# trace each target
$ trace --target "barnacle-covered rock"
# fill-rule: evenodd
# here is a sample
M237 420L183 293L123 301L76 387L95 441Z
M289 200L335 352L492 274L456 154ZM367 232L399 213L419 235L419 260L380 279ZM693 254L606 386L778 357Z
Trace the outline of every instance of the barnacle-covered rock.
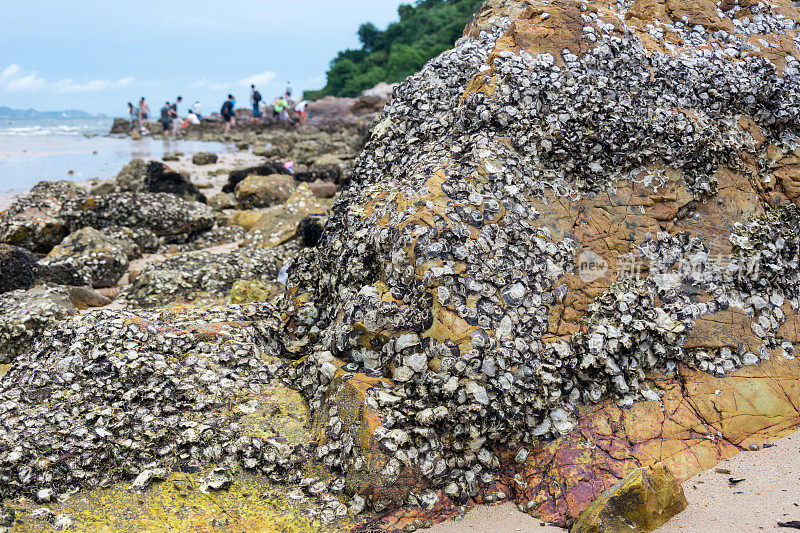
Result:
M0 354L0 363L6 363L28 350L34 341L39 338L45 329L76 313L76 309L70 301L68 291L60 287L48 286L38 286L28 290L17 290L0 295Z
M156 193L170 193L188 201L194 201L206 203L206 198L204 194L200 192L196 185L191 182L189 178L180 173L173 170L158 161L150 161L147 167L147 176L145 182L147 192Z
M517 465L559 439L569 439L599 404L627 409L658 402L662 395L650 379L699 380L697 372L720 379L719 391L734 391L733 373L776 357L794 357L797 333L783 328L798 312L798 213L789 172L774 174L783 159L788 166L800 141L800 65L796 42L798 14L790 3L716 6L667 2L489 2L477 15L455 48L438 56L394 91L353 171L353 183L339 194L317 248L301 251L288 276L287 340L304 362L304 388L317 417L325 417L323 404L343 386L313 354L328 353L351 375L384 380L366 395L381 422L372 435L397 434L383 449L396 459L393 477L414 480L408 494L412 502L428 489L440 490L454 501L483 497L484 490L502 480L509 448L520 455ZM547 499L558 473L545 470L541 495L517 502L564 525L575 518L601 488L575 472L563 481L562 497ZM327 443L320 459L338 476L351 471L361 452ZM591 455L563 459L579 469L608 468L624 476L634 465ZM675 437L657 436L653 439L675 450L676 463L688 457ZM680 471L680 479L722 458L721 452ZM646 466L657 460L625 450ZM382 495L364 492L368 500L383 502ZM593 442L592 431L581 433L582 442ZM798 416L790 409L785 415L788 424ZM740 427L742 438L754 428Z
M294 248L287 247L271 248L260 248L246 247L220 253L197 251L179 253L161 262L148 264L135 279L132 285L124 289L123 296L133 305L139 307L158 307L177 301L191 301L199 298L210 297L216 299L223 299L227 298L235 282L242 280L274 281L285 260L294 253Z
M22 247L40 253L47 253L71 232L87 227L101 229L111 226L119 226L151 231L169 242L182 242L213 227L214 219L211 209L199 202L188 202L171 194L161 193L117 193L98 195L88 195L76 186L62 185L58 183L44 182L32 189L30 194L15 201L0 220L0 241Z
M291 465L303 464L303 434L309 427L304 400L296 393L268 383L287 370L275 356L278 351L274 311L266 305L211 308L175 308L157 312L99 311L75 316L37 335L38 341L29 352L17 358L0 383L0 475L5 497L33 493L44 487L104 488L124 478L143 488L152 479L164 479L172 469L196 472L211 463L229 470L258 469L278 480L287 478ZM80 456L71 452L81 448Z
M128 269L130 255L136 256L132 250L132 242L116 238L90 227L86 227L70 234L42 260L42 264L46 266L62 264L73 264L78 269L86 269L89 273L92 287L109 287L115 285Z
M85 191L74 183L63 181L52 182L44 181L35 185L27 195L16 200L0 217L0 242L11 244L39 253L46 253L62 240L70 231L68 225L59 214L63 203L67 199L85 195Z

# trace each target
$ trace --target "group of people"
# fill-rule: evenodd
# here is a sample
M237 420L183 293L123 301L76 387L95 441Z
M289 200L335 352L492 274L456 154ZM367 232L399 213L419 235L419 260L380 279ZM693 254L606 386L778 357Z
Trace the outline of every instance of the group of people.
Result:
M297 102L292 101L292 87L290 82L283 95L276 97L270 106L264 101L260 92L251 83L250 100L253 112L253 120L258 121L270 112L274 121L291 120L290 113L294 112L298 120L302 122L309 120L308 102L304 100ZM196 101L187 112L186 119L180 117L178 105L184 100L178 95L173 103L166 101L160 110L159 121L163 127L164 135L176 137L179 133L182 127L186 127L190 124L200 124L202 117L202 108L200 102ZM131 131L139 131L143 136L150 133L146 126L150 112L149 106L143 96L136 106L127 102ZM220 114L225 124L225 135L229 134L231 128L236 122L236 98L229 93L220 110Z
M159 122L161 123L165 136L177 136L181 128L185 127L189 124L200 124L202 116L202 108L200 102L196 101L188 111L185 119L181 118L178 110L178 106L183 100L181 96L177 96L173 103L166 101L160 110ZM134 106L131 102L127 103L130 120L130 127L131 131L138 131L142 134L145 135L150 133L147 127L150 111L150 107L143 96L138 103L138 106Z
M256 88L254 84L251 84L250 101L252 108L254 121L258 121L265 116L271 111L273 120L281 121L290 119L290 110L294 111L301 122L309 120L308 107L308 102L305 100L295 103L291 100L292 94L292 88L291 83L288 83L285 93L277 97L273 100L271 106L264 101L261 94Z

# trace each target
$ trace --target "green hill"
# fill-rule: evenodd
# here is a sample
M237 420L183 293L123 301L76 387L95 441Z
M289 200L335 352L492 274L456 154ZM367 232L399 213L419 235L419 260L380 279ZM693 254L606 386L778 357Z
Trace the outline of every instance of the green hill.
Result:
M429 59L450 48L461 35L466 24L482 4L484 0L418 0L415 5L401 4L398 9L400 20L390 24L383 32L370 22L361 25L357 33L362 44L362 49L341 51L331 63L327 75L327 84L323 89L316 91L305 91L305 98L314 99L329 95L353 97L381 82L393 83L401 81L419 70Z

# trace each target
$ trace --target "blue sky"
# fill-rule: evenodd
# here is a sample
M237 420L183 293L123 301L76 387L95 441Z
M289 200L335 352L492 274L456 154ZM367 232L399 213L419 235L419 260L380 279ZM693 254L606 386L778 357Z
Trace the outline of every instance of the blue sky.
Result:
M279 94L290 80L296 92L323 87L327 65L339 50L359 46L356 32L360 24L369 20L381 28L397 18L398 0L271 0L177 1L81 0L74 2L51 0L13 2L3 1L3 30L0 34L0 106L46 110L79 109L122 117L126 103L145 96L153 107L180 94L188 104L199 98L205 110L216 110L228 92L234 92L238 102L247 105L250 83L254 81L266 99Z

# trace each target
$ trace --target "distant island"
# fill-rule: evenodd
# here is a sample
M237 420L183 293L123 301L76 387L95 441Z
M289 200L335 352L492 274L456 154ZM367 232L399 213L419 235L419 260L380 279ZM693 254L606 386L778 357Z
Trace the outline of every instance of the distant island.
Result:
M60 118L107 118L105 114L93 114L80 110L46 111L40 111L32 109L22 110L9 108L9 107L0 106L0 118L25 119Z

